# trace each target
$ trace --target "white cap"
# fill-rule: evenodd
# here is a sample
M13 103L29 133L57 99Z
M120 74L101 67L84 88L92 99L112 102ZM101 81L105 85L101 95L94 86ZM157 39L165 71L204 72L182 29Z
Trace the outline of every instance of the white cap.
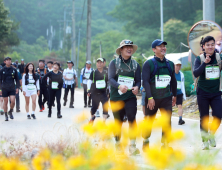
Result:
M85 62L87 63L85 64L91 64L91 61L89 60Z
M175 65L179 64L182 65L181 61L179 60L178 60L174 62Z

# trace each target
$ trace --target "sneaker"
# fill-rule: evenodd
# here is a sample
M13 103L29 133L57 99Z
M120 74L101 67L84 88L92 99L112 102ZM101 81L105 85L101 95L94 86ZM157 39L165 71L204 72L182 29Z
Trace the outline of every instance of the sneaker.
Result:
M2 109L0 112L1 115L4 115L4 111Z
M55 107L55 104L53 102L52 106Z
M93 124L94 120L95 120L96 116L94 116L90 119L89 124Z
M64 101L63 106L66 106L66 101Z
M59 113L57 113L57 118L62 118L62 115Z
M12 112L12 111L11 109L8 113L8 114L10 118L10 119L14 119Z
M216 142L214 137L211 137L209 140L209 145L212 147L216 147Z
M202 141L202 150L209 150L209 145L208 141L204 141L203 143Z
M88 106L88 107L92 107L89 103Z
M143 152L146 152L147 149L149 149L149 141L143 141L143 147L142 145Z
M124 115L123 122L126 122L128 120L126 115Z
M135 155L140 154L140 152L138 148L136 148L136 144L131 145L129 147L129 151L130 155Z
M48 111L48 118L51 118L51 111Z
M44 109L44 105L42 105L42 109L44 112L45 107Z
M9 114L5 113L5 121L8 121L8 115Z
M72 105L70 105L69 108L74 108L74 106Z
M100 117L99 111L96 111L96 117Z
M86 106L88 105L84 105L84 108L88 107Z
M31 119L30 115L27 115L27 119Z
M36 119L35 114L31 114L31 117L34 119Z
M40 109L40 112L43 112L43 109Z
M20 109L16 109L16 112L20 112Z
M178 125L182 125L185 124L185 121L181 119L180 119L178 123Z

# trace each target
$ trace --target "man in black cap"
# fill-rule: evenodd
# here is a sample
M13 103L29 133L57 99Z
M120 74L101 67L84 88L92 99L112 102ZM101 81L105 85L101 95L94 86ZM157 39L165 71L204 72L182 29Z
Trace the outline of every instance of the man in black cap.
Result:
M15 103L15 94L17 94L20 86L17 70L11 66L11 59L10 57L6 57L4 60L4 61L6 65L2 70L1 68L0 75L0 94L4 99L4 107L5 117L5 121L8 121L8 114L10 117L10 119L14 119L13 114L12 114ZM8 97L10 97L11 104L10 105L10 109L8 113L7 114L8 107L7 109L8 103ZM13 81L16 81L16 90L14 90L15 88L15 82Z
M48 100L47 82L47 80L43 81L42 79L45 75L47 72L47 68L45 68L45 60L39 60L39 66L36 70L36 71L39 75L40 79L40 93L38 103L39 103L40 111L41 112L45 109L44 106L44 105ZM44 96L44 100L43 98Z
M69 61L67 62L68 68L64 70L63 75L64 80L65 78L65 90L64 99L64 103L63 105L65 106L67 102L67 97L70 89L71 93L71 98L69 108L74 108L73 104L74 102L74 95L75 87L78 87L78 82L76 70L73 69L74 63L71 61Z
M21 64L18 65L19 73L20 71L21 75L23 75L25 67L26 66L24 62L24 59L21 59Z

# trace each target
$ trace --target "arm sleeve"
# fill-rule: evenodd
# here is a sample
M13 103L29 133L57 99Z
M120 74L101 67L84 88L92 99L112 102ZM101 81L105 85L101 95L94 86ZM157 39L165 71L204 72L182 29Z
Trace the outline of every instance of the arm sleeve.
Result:
M137 69L135 73L135 79L134 77L135 82L135 86L138 86L138 89L140 89L141 83L141 69L139 64L137 64Z
M114 79L116 75L116 69L114 59L109 65L108 74L108 78L109 84L115 88L117 88L117 90L120 84L115 81L117 80Z
M203 72L205 70L206 64L204 61L201 65L201 62L199 58L196 58L194 64L194 68L193 73L196 78L200 76Z
M142 77L143 83L142 85L145 89L147 97L148 98L152 97L150 86L150 74L151 76L149 63L150 62L146 61L143 66L142 73Z
M26 91L25 79L25 75L27 74L24 74L22 78L22 90L25 91Z
M92 80L93 82L93 72L94 72L93 70L90 74L89 80Z
M36 86L38 91L40 90L39 78L36 82Z
M177 96L177 81L175 75L175 70L173 69L173 71L171 78L171 82L170 82L173 96ZM174 65L173 63L173 67L174 69L175 68Z
M20 86L19 78L18 73L16 69L14 69L15 71L15 76L16 84L16 88L19 88Z
M92 80L88 80L87 83L87 91L90 91L92 83Z

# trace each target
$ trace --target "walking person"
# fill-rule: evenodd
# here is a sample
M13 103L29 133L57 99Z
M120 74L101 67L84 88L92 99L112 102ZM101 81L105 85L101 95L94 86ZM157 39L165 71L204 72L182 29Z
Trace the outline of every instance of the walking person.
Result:
M179 60L174 62L175 68L175 75L177 82L177 97L176 106L178 107L178 111L179 119L178 125L182 125L186 123L185 122L182 118L183 113L183 109L182 106L183 100L186 100L185 83L184 74L180 71L181 69L181 64L182 66L181 60L180 62Z
M23 94L24 95L26 104L25 107L28 119L31 119L31 117L34 119L36 119L35 112L36 108L36 104L37 94L39 97L40 92L39 77L39 75L35 73L34 63L28 63L25 68L25 72L22 78L22 82ZM30 98L31 96L32 104L32 109L31 116L30 115L29 108Z
M195 61L193 73L196 78L197 86L196 93L197 91L197 101L199 109L200 115L200 125L202 140L202 150L209 150L209 145L212 147L216 147L216 141L214 135L219 127L221 122L222 114L221 109L222 111L221 90L221 74L222 62L221 64L222 57L220 54L215 52L215 40L213 36L208 36L202 39L201 44L203 50L203 54L202 54L195 59ZM209 121L209 108L211 105L213 119L212 123L208 127Z
M151 124L154 122L158 109L160 109L161 114L166 114L167 118L167 125L170 129L165 129L165 127L162 127L162 138L161 142L163 147L168 147L168 142L165 137L165 132L171 132L171 126L172 106L176 105L177 87L177 82L175 77L174 64L173 62L168 60L165 58L166 52L166 48L167 42L157 39L153 41L151 46L153 51L155 54L153 58L146 61L143 66L142 73L143 86L145 89L146 94L145 103L145 119L148 120ZM153 129L147 127L147 129L143 129L142 135L144 139L143 144L143 151L149 147L149 139L151 135L151 130Z
M86 108L87 106L87 83L89 79L90 75L93 70L91 67L91 61L87 60L89 61L86 61L86 65L81 71L80 79L81 85L82 87L83 85L84 91L84 108ZM91 95L88 100L88 107L92 107L91 106Z
M19 71L21 74L22 75L23 75L26 65L24 62L24 59L21 59L21 62L18 66Z
M68 68L64 70L63 75L63 77L65 81L65 87L64 102L63 106L66 106L68 94L70 90L71 92L71 97L70 101L69 108L74 108L74 96L75 88L78 87L78 82L76 70L73 69L74 63L71 61L69 61L67 62Z
M63 84L63 76L61 72L59 71L60 65L58 62L54 62L53 65L53 71L49 72L43 77L43 81L46 81L48 77L50 79L49 84L49 91L50 95L49 106L48 116L50 119L52 112L52 103L54 98L56 98L57 106L57 118L62 118L61 111L61 101L60 103L61 95L61 91Z
M47 82L47 80L43 80L44 75L45 76L47 72L47 68L45 68L45 60L39 60L39 64L37 69L36 70L36 71L38 74L40 78L39 82L40 86L40 94L38 99L39 109L40 107L40 112L42 112L45 108L44 104L45 106L45 104L48 100Z
M10 118L10 119L14 119L12 112L15 105L15 94L17 94L20 86L19 87L19 82L17 70L11 66L11 58L9 57L4 58L5 66L1 69L0 74L0 95L2 95L4 101L4 105L5 121L8 121L8 114ZM7 114L8 106L8 98L10 98L11 103L9 112ZM16 89L16 90L13 89L17 88ZM16 86L15 84L16 81Z
M3 101L3 98L1 94L0 97L0 114L3 115L4 115ZM2 69L2 65L0 65L0 71Z
M132 59L132 56L136 51L138 47L137 45L133 44L133 42L129 40L122 40L120 45L115 52L120 56L110 62L108 74L109 79L109 84L111 85L110 100L111 105L116 102L124 103L124 106L120 111L112 110L116 124L120 122L121 128L123 121L124 115L127 115L128 120L129 124L129 134L131 129L136 125L137 103L136 95L137 95L141 85L141 70L139 65L136 61ZM141 152L136 147L136 136L130 136L130 144L129 151L131 155L138 154ZM117 133L119 134L114 134L116 143L116 150L121 152L122 150L120 142L121 137L121 133Z
M95 119L95 114L98 108L100 102L102 103L103 107L103 117L104 123L108 116L108 111L105 107L105 105L108 101L107 92L106 92L108 80L108 76L107 72L104 71L103 62L104 62L103 58L98 58L96 63L97 69L91 72L88 82L87 81L88 96L91 96L92 100L91 117L90 122L92 123Z
M53 71L53 62L52 61L48 61L47 64L47 72L46 70L47 73ZM47 100L48 98L47 104L49 107L50 97L49 98L50 95L49 90L48 86L49 88L49 81L50 81L48 77L47 79L47 86L48 96ZM54 97L52 106L55 107L55 99Z

